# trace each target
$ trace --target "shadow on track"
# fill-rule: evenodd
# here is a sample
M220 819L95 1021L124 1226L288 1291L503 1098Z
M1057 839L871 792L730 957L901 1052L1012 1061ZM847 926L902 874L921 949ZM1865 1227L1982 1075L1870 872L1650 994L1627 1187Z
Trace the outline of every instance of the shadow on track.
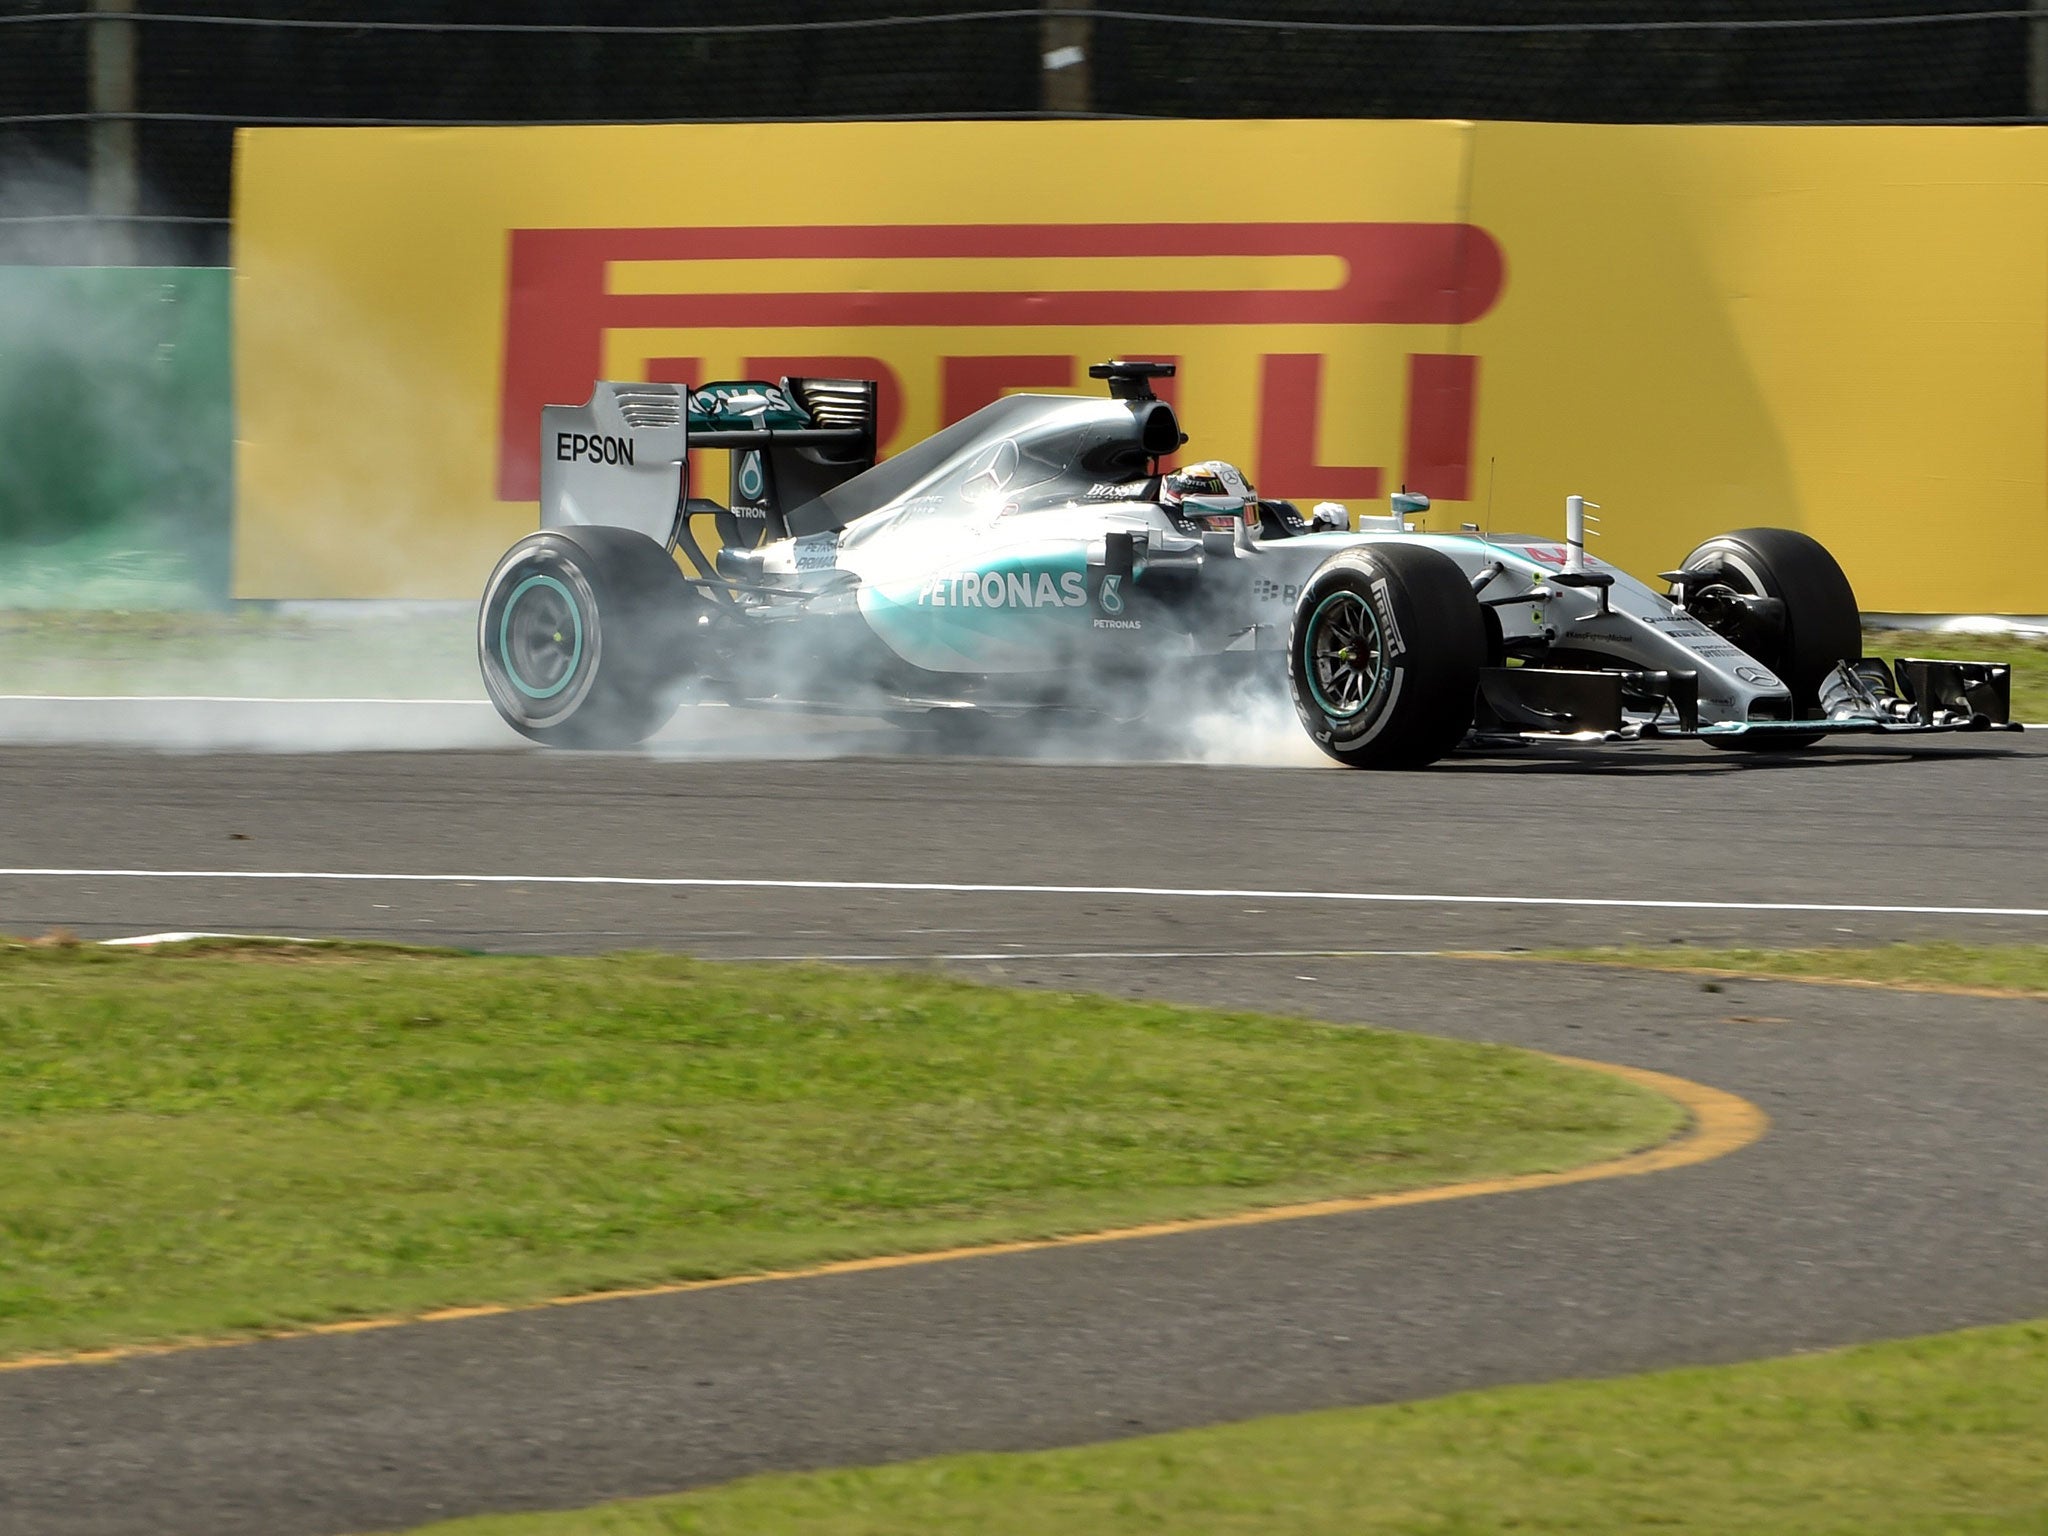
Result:
M1807 772L1936 761L2005 760L2033 755L2016 747L1942 745L1820 746L1779 753L1720 752L1709 749L1687 750L1683 744L1670 743L1622 748L1540 747L1463 750L1426 770L1461 774L1598 773L1603 775L1715 777L1792 770Z
M1006 718L961 711L900 719L871 728L820 733L807 737L792 753L790 736L770 730L722 740L713 755L938 759L966 761L1216 766L1335 771L1341 766L1324 757L1307 739L1257 729L1235 743L1211 730L1194 735L1179 724L1141 720L1111 722L1081 713ZM1778 753L1722 752L1684 741L1594 747L1567 745L1461 749L1433 766L1407 774L1503 775L1554 774L1708 778L1787 770L1813 771L1927 762L2001 760L2033 756L2023 746L1965 744L1952 738L1939 742L1893 743L1843 742ZM695 751L658 741L648 749L657 755L698 756Z

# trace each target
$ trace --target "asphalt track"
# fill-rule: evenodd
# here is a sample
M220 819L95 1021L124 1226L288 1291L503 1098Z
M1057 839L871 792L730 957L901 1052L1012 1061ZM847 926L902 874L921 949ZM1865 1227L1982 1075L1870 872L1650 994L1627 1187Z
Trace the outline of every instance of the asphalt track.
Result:
M1387 953L1611 942L1854 942L1893 936L2048 939L2048 751L2032 737L1826 747L1778 764L1690 749L1459 760L1427 775L1010 762L947 757L691 761L510 752L186 757L61 746L0 749L0 930L317 932L563 952L649 944L715 955L948 961L965 975L1299 1012L1521 1044L1672 1073L1745 1096L1771 1117L1764 1140L1713 1162L1653 1175L1444 1204L0 1375L0 1528L30 1532L336 1532L398 1526L463 1511L573 1505L779 1468L879 1461L955 1449L1052 1446L1298 1408L1399 1399L1477 1385L1741 1358L2048 1312L2048 1008L2038 1003L1672 976Z

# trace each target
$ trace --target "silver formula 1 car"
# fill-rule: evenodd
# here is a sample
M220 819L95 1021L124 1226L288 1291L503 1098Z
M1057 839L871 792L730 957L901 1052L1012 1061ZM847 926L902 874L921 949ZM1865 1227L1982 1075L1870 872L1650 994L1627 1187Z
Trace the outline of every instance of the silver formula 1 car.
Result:
M878 464L874 383L809 377L698 386L599 382L589 403L543 410L542 530L516 543L495 567L482 598L478 643L488 692L507 722L536 741L573 746L630 745L662 727L683 700L875 713L906 720L1080 709L1136 718L1161 678L1262 678L1288 691L1307 734L1334 760L1356 767L1419 768L1461 746L1693 737L1731 749L1789 749L1837 734L2009 729L2009 669L1998 664L1861 658L1860 616L1849 582L1825 548L1797 531L1752 528L1708 540L1660 578L1669 595L1584 554L1586 502L1568 500L1565 538L1417 530L1426 495L1396 494L1386 516L1264 499L1225 462L1161 470L1186 441L1172 406L1152 389L1170 365L1117 361L1092 367L1108 396L1010 395ZM691 450L728 450L731 492L724 504L689 493ZM697 535L707 521L719 534L715 560Z

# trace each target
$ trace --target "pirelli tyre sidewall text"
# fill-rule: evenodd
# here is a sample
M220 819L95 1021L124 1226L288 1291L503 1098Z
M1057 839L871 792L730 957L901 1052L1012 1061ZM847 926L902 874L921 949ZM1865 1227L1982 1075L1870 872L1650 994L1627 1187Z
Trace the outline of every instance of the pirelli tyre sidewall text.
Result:
M1413 768L1428 765L1451 751L1470 730L1479 673L1487 655L1484 616L1462 573L1450 558L1427 548L1381 544L1344 550L1321 565L1305 584L1294 608L1288 647L1289 686L1299 718L1315 744L1340 763L1360 768Z
M699 603L662 547L633 530L593 527L551 530L524 538L503 556L488 582L479 613L478 641L481 670L488 694L506 722L531 739L570 748L630 746L656 731L672 714L683 672L682 627Z

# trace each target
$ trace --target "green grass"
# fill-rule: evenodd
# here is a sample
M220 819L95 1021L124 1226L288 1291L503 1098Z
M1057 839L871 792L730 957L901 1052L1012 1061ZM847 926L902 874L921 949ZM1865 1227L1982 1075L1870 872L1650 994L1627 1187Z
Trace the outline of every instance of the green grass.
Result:
M1589 1536L1649 1530L1741 1536L1911 1536L2048 1532L2048 1325L2033 1323L1759 1363L1587 1382L1489 1390L1413 1404L1282 1417L1053 1453L958 1456L880 1468L759 1477L699 1492L574 1512L462 1520L422 1528L440 1536L893 1536L903 1532L1081 1536L1150 1532L1184 1536L1469 1536L1497 1532Z
M11 947L0 961L0 1355L136 1340L263 1330L343 1317L556 1294L1106 1226L1578 1164L1663 1140L1683 1118L1663 1097L1526 1053L1362 1029L862 972L722 966L648 954L557 960L344 948L138 952Z
M374 610L302 616L252 609L223 612L112 612L0 609L0 692L36 694L194 694L300 697L484 697L475 660L474 616L467 612Z
M2011 695L2011 719L2028 723L2048 722L2048 637L2031 636L1955 634L1894 630L1872 630L1865 633L1865 653L1891 660L1906 657L1946 660L1971 660L2006 662L2012 666Z
M1788 950L1740 948L1718 949L1682 947L1564 950L1545 952L1542 958L1616 964L1660 970L1736 972L1749 975L1822 978L1992 990L2048 996L2048 945L1977 946L1945 941L1889 944L1877 947Z
M222 602L228 559L226 529L208 519L174 515L157 519L136 519L85 531L49 544L0 535L0 568L6 571L4 595L10 610L83 611L206 609ZM20 430L19 419L7 424Z

